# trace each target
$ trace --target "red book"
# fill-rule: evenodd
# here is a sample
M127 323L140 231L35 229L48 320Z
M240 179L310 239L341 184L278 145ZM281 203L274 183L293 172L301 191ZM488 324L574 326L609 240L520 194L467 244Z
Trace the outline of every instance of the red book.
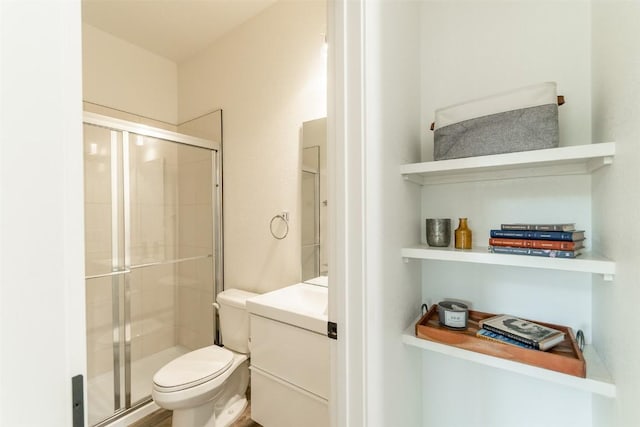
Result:
M563 241L543 240L525 239L503 238L489 238L489 245L494 246L502 246L517 247L541 249L564 250L572 251L578 249L583 248L583 240L575 241Z

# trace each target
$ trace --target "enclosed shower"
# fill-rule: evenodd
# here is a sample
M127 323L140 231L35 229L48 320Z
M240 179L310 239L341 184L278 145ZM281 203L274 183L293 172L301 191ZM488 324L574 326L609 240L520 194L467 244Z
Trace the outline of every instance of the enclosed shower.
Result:
M152 374L171 359L191 350L213 344L215 332L215 315L212 305L222 274L221 191L221 143L86 112L84 123L87 368L87 385L89 425L102 425L150 401Z

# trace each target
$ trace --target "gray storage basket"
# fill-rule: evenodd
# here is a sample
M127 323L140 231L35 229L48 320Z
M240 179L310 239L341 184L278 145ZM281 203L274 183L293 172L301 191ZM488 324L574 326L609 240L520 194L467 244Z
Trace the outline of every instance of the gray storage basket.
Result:
M562 97L557 97L555 83L540 84L437 110L434 137L434 160L440 160L551 148L557 147L559 142L558 117L558 104L563 102Z

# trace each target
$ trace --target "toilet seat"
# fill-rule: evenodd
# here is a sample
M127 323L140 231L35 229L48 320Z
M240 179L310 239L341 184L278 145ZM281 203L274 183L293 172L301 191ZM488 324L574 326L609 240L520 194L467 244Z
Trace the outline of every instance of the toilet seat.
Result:
M154 374L153 381L156 390L164 392L173 392L182 390L197 386L217 377L226 371L232 365L233 357L233 353L226 349L214 345L190 352L177 358L170 362Z

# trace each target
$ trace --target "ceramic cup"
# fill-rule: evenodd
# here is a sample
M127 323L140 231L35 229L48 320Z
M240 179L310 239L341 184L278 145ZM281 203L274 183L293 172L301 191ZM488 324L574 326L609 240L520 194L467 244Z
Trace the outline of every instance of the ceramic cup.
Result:
M435 247L445 247L449 246L451 238L451 220L447 218L428 218L426 221L426 236L428 245Z

